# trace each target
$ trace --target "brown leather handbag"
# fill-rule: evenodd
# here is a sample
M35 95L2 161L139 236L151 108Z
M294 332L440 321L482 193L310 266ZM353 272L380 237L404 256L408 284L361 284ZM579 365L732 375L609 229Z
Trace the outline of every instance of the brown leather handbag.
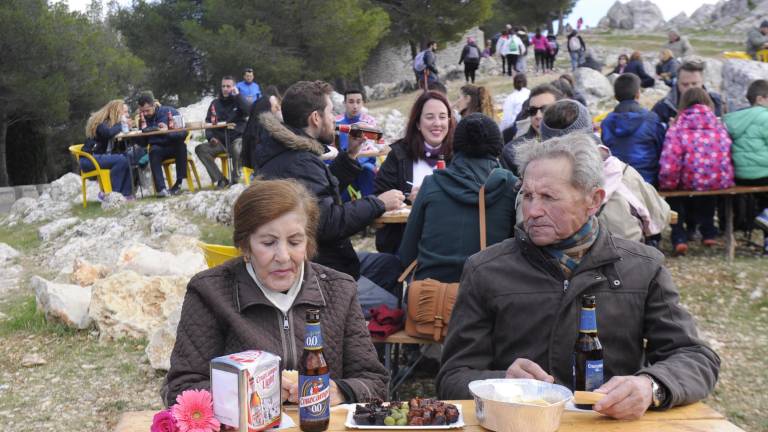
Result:
M446 336L451 314L458 294L459 283L445 283L428 278L423 280L413 281L408 288L408 298L405 331L409 336L420 338L430 338L438 342L442 342ZM479 192L479 203L480 241L481 250L486 248L485 192L484 185ZM401 284L418 264L415 259L401 275L398 280Z

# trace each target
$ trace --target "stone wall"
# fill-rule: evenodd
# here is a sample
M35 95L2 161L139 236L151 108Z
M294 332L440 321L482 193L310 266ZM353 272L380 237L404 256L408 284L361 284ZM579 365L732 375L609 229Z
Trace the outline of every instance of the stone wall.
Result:
M412 61L410 48L407 43L397 46L383 42L372 52L362 74L363 85L372 86L379 83L396 83L406 80L416 80L412 68ZM467 37L471 36L475 38L478 46L482 50L484 46L484 33L476 27L467 31L459 41L446 45L442 43L438 43L437 60L437 66L441 77L450 70L457 68L461 52L466 42Z

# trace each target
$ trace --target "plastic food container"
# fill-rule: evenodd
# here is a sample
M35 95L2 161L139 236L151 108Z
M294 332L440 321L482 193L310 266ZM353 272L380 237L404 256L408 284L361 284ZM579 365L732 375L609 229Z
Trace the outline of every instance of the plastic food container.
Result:
M531 432L554 432L559 428L561 417L567 402L571 400L573 396L570 390L563 386L530 379L490 379L469 382L469 389L475 400L476 417L482 426L487 429L498 432L526 431Z

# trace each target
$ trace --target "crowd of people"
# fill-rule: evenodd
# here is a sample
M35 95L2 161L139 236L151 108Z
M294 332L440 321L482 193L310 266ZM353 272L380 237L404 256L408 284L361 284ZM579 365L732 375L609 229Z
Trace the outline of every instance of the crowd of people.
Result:
M423 87L413 102L402 137L392 143L384 161L360 156L366 137L335 132L336 125L377 125L365 108L365 93L357 88L344 89L344 113L333 113L332 87L323 81L299 81L281 94L274 87L260 88L248 68L241 83L226 75L206 117L206 123L234 122L234 130L209 129L196 151L218 188L229 184L212 159L228 150L233 156L232 180L242 166L254 171L253 183L235 202L233 241L243 256L197 275L189 283L163 395L169 405L182 390L210 386L208 360L219 355L256 348L278 353L288 369L298 367L302 327L296 324L308 308L321 308L333 404L385 397L387 377L364 325L373 308L401 306L398 275L415 260L414 280L432 279L461 284L437 376L438 395L447 399L468 399L468 382L484 378L530 378L572 386L571 349L577 332L581 293L595 294L601 307L598 322L606 350L605 383L597 390L607 395L593 409L616 418L639 418L648 408L663 409L700 400L710 394L719 376L720 357L698 337L692 316L679 304L677 289L664 265L659 241L673 209L679 214L671 235L673 254L684 256L698 229L704 246L717 245L716 200L710 197L661 199L658 190L716 191L738 184L768 186L768 80L754 80L745 95L752 107L726 114L721 96L704 87L703 64L678 58L692 48L677 32L671 32L656 72L671 88L650 110L640 105L641 90L652 84L639 53L620 57L613 86L617 104L596 129L589 111L570 74L528 89L524 57L532 45L538 72L553 71L547 58L558 51L539 30L529 41L524 28L507 28L482 52L471 38L460 54L467 81L452 104L437 73L434 41L414 60L414 74ZM128 157L111 152L116 135L134 124L123 101L115 100L93 114L86 127L87 149L101 164L113 167L113 183L119 192L132 197ZM149 159L158 196L177 194L186 169L185 132L149 136ZM504 73L513 76L514 92L505 99L499 125L488 88L473 84L479 59L494 52L502 56ZM376 231L375 252L356 251L351 239L387 211L400 209L411 206L407 224L388 224ZM166 131L178 112L145 96L139 98L139 124ZM573 67L583 67L586 46L577 29L568 35L567 46ZM176 158L177 182L166 189L160 164L167 157ZM758 195L760 210L753 222L765 231L765 249L768 254L768 201ZM296 402L296 382L283 381L283 399ZM320 157L332 151L336 156L327 162Z

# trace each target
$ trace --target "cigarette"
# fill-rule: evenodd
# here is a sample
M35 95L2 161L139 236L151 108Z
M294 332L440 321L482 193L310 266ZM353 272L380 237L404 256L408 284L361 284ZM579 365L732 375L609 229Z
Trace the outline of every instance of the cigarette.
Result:
M414 186L414 183L410 181L406 181L407 184L413 186Z

